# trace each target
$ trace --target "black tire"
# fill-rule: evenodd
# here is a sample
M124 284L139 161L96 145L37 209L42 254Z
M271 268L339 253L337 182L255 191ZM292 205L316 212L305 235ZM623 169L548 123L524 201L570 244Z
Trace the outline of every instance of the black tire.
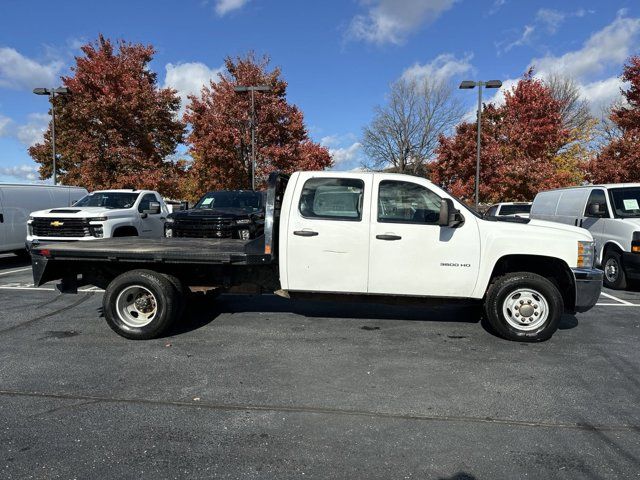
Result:
M605 287L618 290L625 289L627 286L627 278L623 267L621 254L617 251L612 249L609 249L605 252L602 264L602 269L604 270L605 274L603 278L603 283Z
M177 319L180 319L183 315L186 309L189 294L189 290L181 280L177 277L173 275L167 274L163 274L170 282L174 288L176 295L176 301L178 305L177 312Z
M180 308L176 289L169 279L162 274L148 270L139 269L124 273L112 280L107 287L103 299L103 309L106 321L112 330L126 338L136 340L142 340L156 338L166 331L177 318ZM148 312L152 312L152 318L147 321L143 316ZM133 304L133 307L123 308L123 304Z
M485 311L488 322L495 333L508 340L527 342L538 342L548 340L557 330L564 308L563 298L557 287L549 280L539 275L526 272L516 272L507 274L496 279L494 283L489 287L485 300ZM517 312L526 308L526 317ZM530 323L526 324L526 318Z

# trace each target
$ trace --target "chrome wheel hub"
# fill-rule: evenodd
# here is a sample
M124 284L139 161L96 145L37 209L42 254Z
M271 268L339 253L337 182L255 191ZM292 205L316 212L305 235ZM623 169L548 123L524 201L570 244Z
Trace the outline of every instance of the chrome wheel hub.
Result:
M604 271L606 278L609 282L613 283L617 280L619 269L618 262L613 258L609 258L605 264Z
M122 322L128 326L134 328L138 328L146 326L154 320L158 310L156 298L152 292L146 288L138 285L134 285L123 289L118 296L116 302L116 307L118 315Z
M518 289L508 295L503 302L502 308L504 317L508 324L514 328L523 331L531 331L536 329L545 323L549 315L549 308L548 303L544 296L535 290L527 288Z

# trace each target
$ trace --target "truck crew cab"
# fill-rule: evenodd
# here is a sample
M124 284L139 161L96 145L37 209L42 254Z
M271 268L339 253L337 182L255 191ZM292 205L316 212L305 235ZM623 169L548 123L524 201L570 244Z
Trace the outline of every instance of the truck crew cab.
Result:
M33 269L36 286L60 278L59 290L73 293L80 285L91 284L107 288L103 300L105 318L112 330L130 339L146 339L160 335L181 315L185 292L196 287L228 289L246 284L287 297L306 297L342 300L365 298L375 301L436 302L469 301L483 303L488 322L498 334L510 340L541 341L552 337L564 312L583 312L595 305L601 290L602 272L593 268L594 244L591 235L584 229L542 221L484 219L425 178L385 173L297 172L289 178L274 173L269 177L264 235L254 240L167 238L150 240L132 239L107 239L89 243L55 244L33 249Z

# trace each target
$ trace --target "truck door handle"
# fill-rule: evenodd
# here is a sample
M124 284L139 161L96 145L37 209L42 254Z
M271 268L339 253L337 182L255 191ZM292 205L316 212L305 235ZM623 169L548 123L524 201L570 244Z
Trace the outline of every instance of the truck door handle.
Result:
M318 234L319 233L314 231L308 230L301 230L297 231L294 231L293 234L299 236L308 237L317 236Z
M3 223L4 222L4 218L3 214L0 214L0 223Z
M400 240L402 237L398 235L390 234L379 234L381 235L376 235L376 239L391 241Z

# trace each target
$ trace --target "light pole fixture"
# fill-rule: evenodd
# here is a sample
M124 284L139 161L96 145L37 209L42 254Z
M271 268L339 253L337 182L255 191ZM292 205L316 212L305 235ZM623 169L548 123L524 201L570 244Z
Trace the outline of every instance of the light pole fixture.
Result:
M477 152L476 165L475 188L475 207L478 211L479 201L480 164L481 150L481 124L482 102L482 87L491 88L500 88L502 84L501 80L478 81L473 81L465 80L467 81L462 81L459 87L461 89L472 89L478 86L478 97L477 120Z
M271 91L273 87L266 85L257 85L253 86L238 86L234 87L234 91L238 93L250 92L251 96L251 118L250 122L251 134L251 186L252 190L255 190L256 153L256 148L255 144L256 140L256 130L255 107L254 92L262 92Z
M57 183L56 157L55 136L55 105L54 101L56 95L65 95L70 93L70 90L66 87L60 87L56 88L34 88L33 93L37 95L48 95L52 106L52 117L51 140L52 145L53 169L53 184L56 185Z

